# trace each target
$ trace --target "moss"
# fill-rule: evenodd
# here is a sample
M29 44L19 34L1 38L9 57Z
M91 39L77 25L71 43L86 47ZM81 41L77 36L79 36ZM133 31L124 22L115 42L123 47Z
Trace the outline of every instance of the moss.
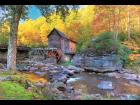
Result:
M29 92L27 92L25 88L22 86L20 84L8 81L3 81L5 82L0 82L0 90L3 90L2 93L0 93L1 94L3 95L1 97L6 100L29 100L33 98L33 93Z
M17 74L10 75L10 73L8 72L0 72L0 77L5 77L10 76L12 77L12 81L1 81L0 84L0 99L9 100L33 100L31 99L38 100L44 100L48 99L47 96L49 95L45 96L44 95L42 92L42 90L41 90L36 87L32 85L31 87L32 89L31 88L30 93L27 88L29 87L26 81L29 81L29 83L34 84L35 81L41 81L42 79L41 77L41 79L36 77L36 80L35 77L33 79L32 76L33 75L22 73L17 72ZM40 91L40 93L36 92L39 91ZM31 79L30 77L31 75Z

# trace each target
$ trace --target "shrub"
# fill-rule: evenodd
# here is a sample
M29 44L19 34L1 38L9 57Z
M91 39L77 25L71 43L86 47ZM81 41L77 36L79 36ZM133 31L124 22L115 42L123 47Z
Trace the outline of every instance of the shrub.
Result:
M114 34L110 32L107 32L103 33L97 36L95 40L88 46L93 49L93 52L91 52L95 54L94 55L98 56L102 55L115 54L123 61L126 62L128 58L128 56L131 52L132 51L127 48L128 47L123 46L119 40L115 40L113 35Z
M127 38L128 36L124 33L119 33L118 36L118 40L122 41L122 42L128 39Z

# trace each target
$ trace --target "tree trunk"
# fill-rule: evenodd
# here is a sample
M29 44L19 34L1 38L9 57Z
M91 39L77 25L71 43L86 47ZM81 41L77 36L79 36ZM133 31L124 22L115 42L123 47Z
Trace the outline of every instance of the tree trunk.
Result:
M10 70L16 71L16 59L17 47L16 49L17 42L17 38L18 26L19 22L22 12L22 10L23 6L21 5L17 5L13 11L13 15L11 20L11 24L9 38L8 48L7 61L7 69Z

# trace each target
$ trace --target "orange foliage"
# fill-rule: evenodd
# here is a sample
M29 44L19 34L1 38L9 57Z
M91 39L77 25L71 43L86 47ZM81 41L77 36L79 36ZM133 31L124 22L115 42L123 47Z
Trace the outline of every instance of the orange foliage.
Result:
M134 51L138 51L140 49L136 43L137 42L131 41L124 41L123 44L130 49Z
M129 60L133 61L137 59L139 56L140 58L140 54L130 54L129 56Z
M34 83L38 82L47 83L48 81L46 79L33 74L24 74L24 78L25 78L30 81Z

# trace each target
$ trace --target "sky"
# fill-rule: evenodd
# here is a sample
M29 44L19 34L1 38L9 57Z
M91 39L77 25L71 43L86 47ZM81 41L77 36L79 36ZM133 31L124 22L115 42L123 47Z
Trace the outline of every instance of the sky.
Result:
M32 5L29 9L28 16L32 19L34 19L32 20L36 19L41 16L41 14L39 10L34 6Z
M28 14L29 18L34 19L32 20L36 19L41 16L41 14L39 10L34 6L32 5L29 9L29 13ZM80 5L81 8L85 7L87 5Z

